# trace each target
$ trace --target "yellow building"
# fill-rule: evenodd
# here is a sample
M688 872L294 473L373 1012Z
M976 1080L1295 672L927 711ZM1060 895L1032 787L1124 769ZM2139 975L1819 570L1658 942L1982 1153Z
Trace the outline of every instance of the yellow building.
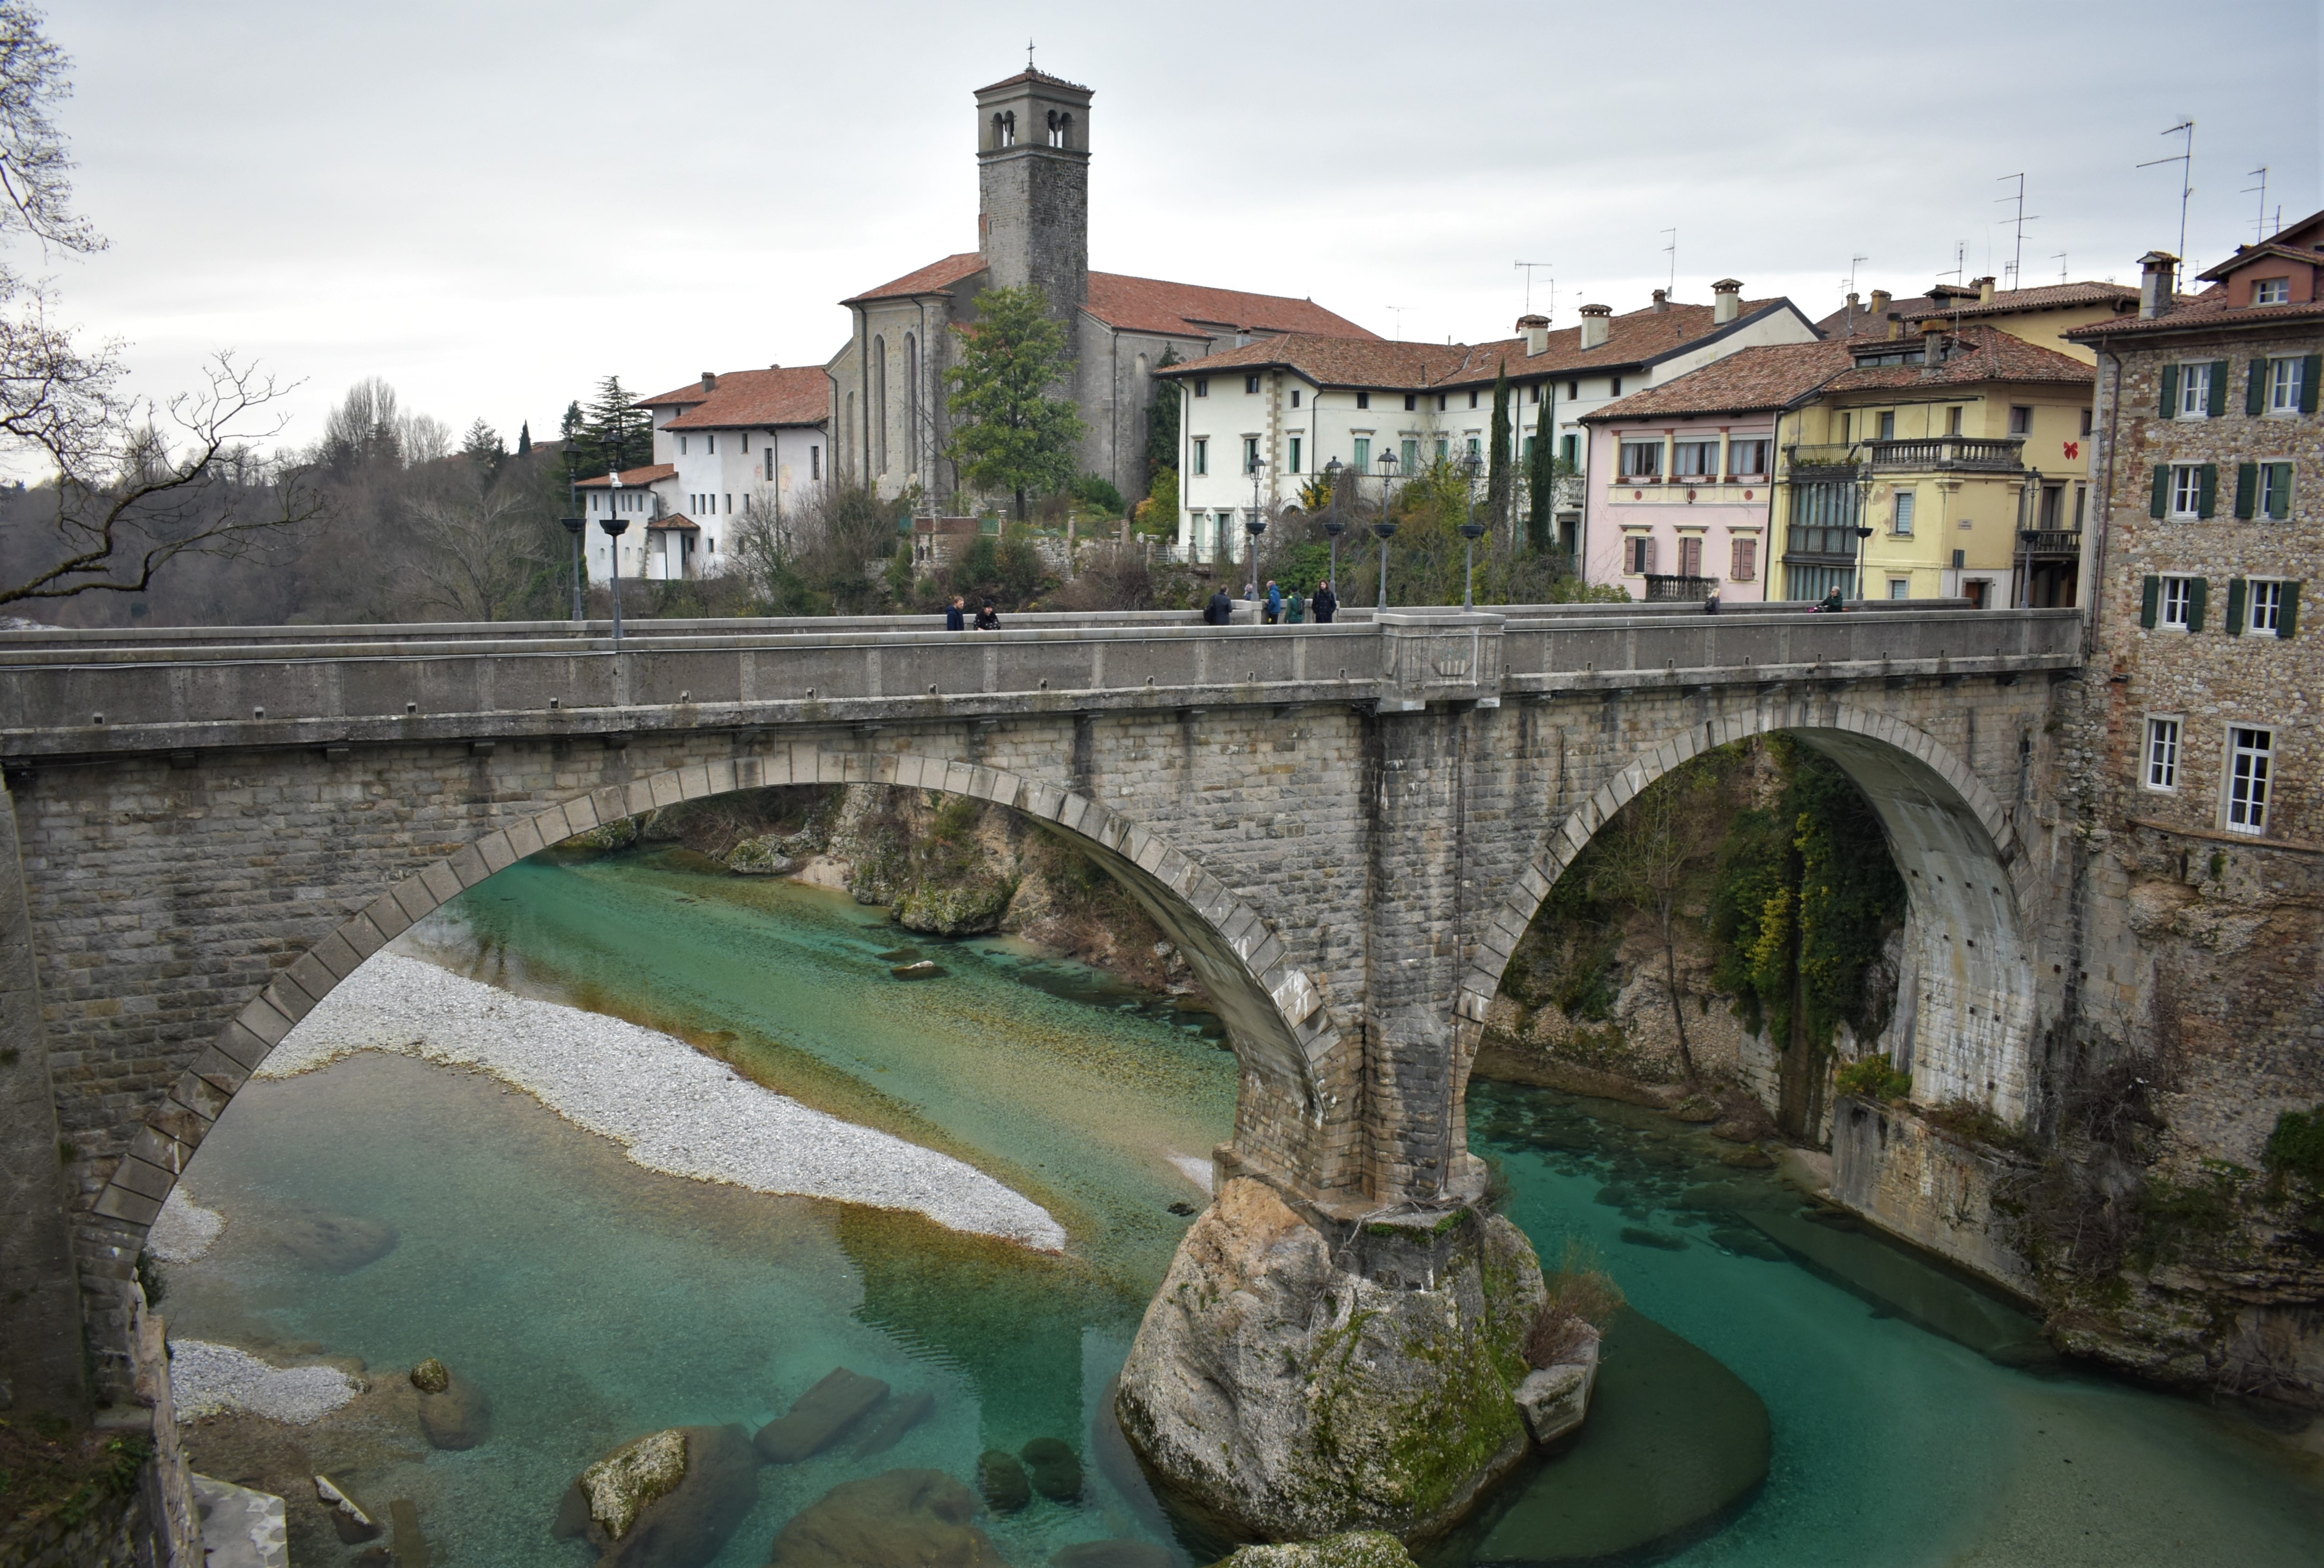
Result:
M2095 372L2089 364L1992 325L1930 316L1913 337L1849 343L1852 364L1784 419L1777 438L1783 467L1776 479L1775 513L1784 522L1780 597L1818 600L1835 588L1849 598L1968 598L1986 605L2072 604L2088 494L2090 420Z
M2095 351L2086 344L2067 341L2064 335L2078 328L2136 315L2140 292L2136 286L2086 281L1997 291L1994 279L1986 276L1964 290L1940 284L1926 300L1916 301L1902 314L1901 330L1908 338L1919 336L1928 325L1941 323L1947 327L1989 326L2039 346L2053 349L2089 365L2096 365Z

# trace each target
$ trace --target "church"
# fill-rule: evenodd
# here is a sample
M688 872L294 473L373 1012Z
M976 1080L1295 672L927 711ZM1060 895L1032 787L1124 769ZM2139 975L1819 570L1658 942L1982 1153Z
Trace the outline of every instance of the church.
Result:
M1144 494L1146 429L1153 367L1169 353L1185 361L1287 332L1370 340L1375 335L1309 300L1095 272L1088 267L1088 173L1091 156L1091 89L1028 69L975 92L980 206L976 249L948 255L842 301L852 315L850 341L829 362L835 476L890 497L917 488L936 499L960 488L955 465L944 455L951 438L943 377L962 347L954 328L974 323L979 294L986 289L1036 285L1068 330L1076 367L1071 390L1085 429L1077 469L1107 478L1131 502Z

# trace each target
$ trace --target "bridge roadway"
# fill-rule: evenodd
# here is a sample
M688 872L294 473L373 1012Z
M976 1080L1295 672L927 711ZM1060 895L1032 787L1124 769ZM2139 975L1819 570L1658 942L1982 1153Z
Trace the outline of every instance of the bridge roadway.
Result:
M566 623L0 633L0 749L20 876L0 886L0 1025L13 1067L0 1075L0 1268L34 1290L7 1368L19 1394L78 1380L75 1285L104 1388L127 1379L124 1286L146 1227L209 1127L272 1045L369 953L512 860L605 820L719 792L787 783L870 783L975 794L1053 824L1117 875L1189 955L1224 1016L1243 1071L1233 1139L1217 1158L1323 1213L1462 1201L1482 1182L1462 1130L1465 1079L1504 964L1556 876L1605 820L1662 772L1711 745L1784 730L1840 761L1878 808L1912 895L1897 1038L1924 1093L2025 1115L2035 1033L2058 1003L2039 952L2057 899L2044 811L2052 686L2082 663L2080 613L1919 604L1832 613L1628 605L1355 613L1337 625L1204 627L1188 615L1018 616L998 633L948 633L925 619L639 623L622 643Z

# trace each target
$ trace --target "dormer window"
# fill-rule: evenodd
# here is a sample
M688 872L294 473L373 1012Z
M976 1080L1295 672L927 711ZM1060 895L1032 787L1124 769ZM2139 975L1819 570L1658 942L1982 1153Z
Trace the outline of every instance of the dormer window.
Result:
M2290 281L2288 277L2254 279L2252 285L2251 303L2255 306L2285 304L2290 302Z

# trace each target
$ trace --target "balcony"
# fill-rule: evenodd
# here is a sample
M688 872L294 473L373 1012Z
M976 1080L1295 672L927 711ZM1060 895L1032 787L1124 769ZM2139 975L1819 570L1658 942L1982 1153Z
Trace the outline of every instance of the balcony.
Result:
M1995 439L1948 436L1910 439L1875 439L1863 444L1869 449L1871 468L1875 471L1960 471L2006 473L2022 472L2023 437Z
M2070 558L2078 559L2081 552L2082 532L2079 530L2030 529L2020 530L2021 540L2029 558Z
M1646 577L1645 603L1702 603L1717 586L1717 578L1700 576L1664 575L1647 574Z

